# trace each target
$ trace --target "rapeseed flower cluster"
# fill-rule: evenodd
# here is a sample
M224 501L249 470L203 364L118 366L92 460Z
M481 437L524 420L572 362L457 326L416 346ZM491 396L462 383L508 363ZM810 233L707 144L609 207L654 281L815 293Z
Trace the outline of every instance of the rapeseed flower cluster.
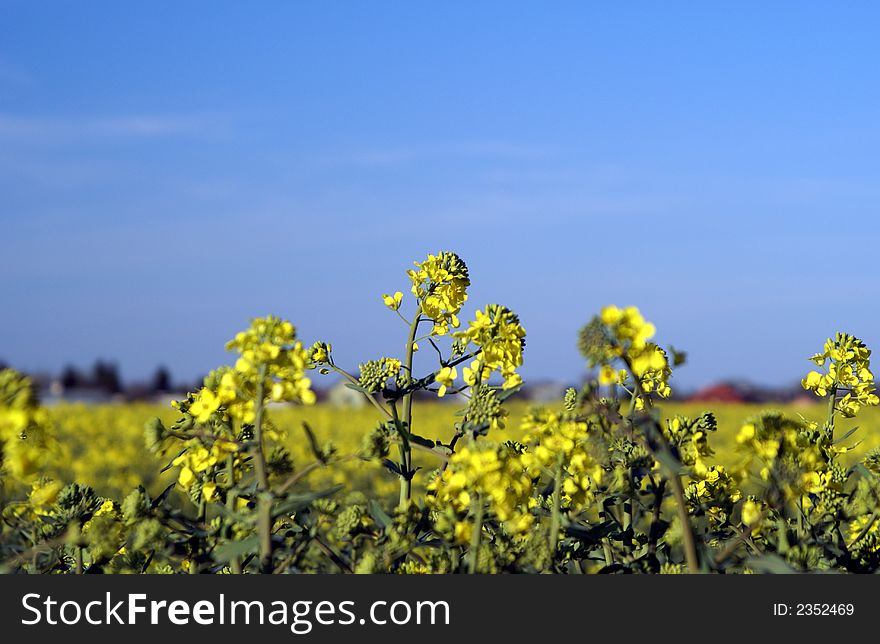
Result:
M178 468L178 483L196 501L218 501L223 499L222 489L233 487L236 476L244 472L246 456L245 443L252 436L251 425L257 421L257 410L272 402L296 402L309 405L315 401L315 395L310 388L311 383L304 373L312 367L315 348L306 348L297 340L295 327L289 322L273 316L254 319L249 328L236 334L225 347L240 354L233 366L220 367L208 375L199 391L173 404L186 416L172 428L192 432L192 437L185 440L185 448L172 460L171 465ZM266 438L279 439L279 434L268 419L262 419L261 427ZM210 427L211 433L193 432L189 418L198 425ZM163 432L152 428L153 441L162 439ZM217 474L225 470L224 486L218 486ZM238 422L239 430L233 424Z
M227 351L237 351L240 355L234 366L234 373L241 376L241 384L249 385L257 381L260 370L264 369L264 388L271 402L291 402L309 404L315 403L315 394L310 390L311 380L304 375L310 364L311 354L296 337L295 327L288 321L272 316L254 319L250 328L237 334L226 346Z
M615 306L608 306L601 311L600 318L609 331L614 340L613 351L627 361L634 377L638 379L642 390L647 393L654 391L661 397L667 397L672 393L668 383L671 371L665 351L657 345L649 341L656 332L655 326L645 320L639 310L632 306L621 309Z
M822 352L816 354L809 359L822 369L827 365L827 372L810 371L802 381L803 387L821 397L830 395L837 398L839 391L845 394L834 402L836 409L846 418L854 417L862 406L875 406L880 404L880 399L875 393L873 373L870 369L870 358L871 352L861 340L849 334L838 333L833 340L827 338Z
M462 425L462 430L475 436L485 434L490 431L498 431L505 428L505 420L509 413L503 406L496 389L484 384L480 384L472 388L471 395L464 413L464 419Z
M755 536L759 536L761 532L764 521L769 513L769 508L767 504L753 496L750 496L743 501L741 508L741 520L742 524L751 530L751 534Z
M488 305L484 310L476 312L475 319L469 323L467 330L455 334L458 339L471 343L480 349L479 355L463 371L463 378L468 385L473 386L487 382L493 373L498 372L504 380L503 389L510 389L521 384L522 380L516 370L522 365L526 333L515 313L500 305Z
M209 448L196 439L191 440L187 449L172 461L172 465L180 468L178 476L178 482L185 490L190 490L198 479L198 475L226 462L226 457L231 454L238 454L240 447L235 441L217 438ZM216 483L203 483L201 493L208 502L216 499Z
M483 514L482 506L486 508L490 515L479 520L498 519L511 534L522 534L532 526L533 518L528 508L532 487L532 480L518 454L508 446L485 441L481 441L460 449L450 459L447 468L427 485L429 507L440 513L448 509L454 512L456 519L453 526L454 540L463 545L471 538L476 516Z
M579 348L591 367L599 367L599 383L603 385L619 385L625 388L632 386L631 393L637 410L642 410L647 403L649 394L654 393L664 398L671 396L669 381L672 371L666 353L660 346L650 341L656 331L655 326L644 319L639 309L633 306L622 308L613 305L603 308L600 314L580 331ZM634 378L636 382L632 384L630 377Z
M717 422L713 414L706 413L693 420L683 416L676 416L666 421L663 431L668 443L676 448L678 458L683 465L694 468L698 472L707 470L706 458L712 456L714 452L709 444L709 435L717 430Z
M847 477L846 470L835 462L836 457L847 450L827 431L818 429L817 424L785 417L777 412L767 412L743 424L736 441L745 448L745 460L741 467L743 479L748 477L753 485L760 481L764 489L763 498L768 499L775 508L783 507L787 503L794 503L805 517L818 517L829 513L836 514L844 503L846 496L843 492ZM757 467L757 477L749 476L749 470L753 465Z
M742 497L736 481L722 465L713 465L699 469L694 479L688 485L685 490L685 495L691 506L701 508L715 525L720 525L727 521L731 514L734 506Z
M205 385L181 409L181 403L177 403L178 408L190 414L200 423L206 423L222 408L233 418L243 423L253 423L258 389L270 402L296 402L304 404L314 404L315 395L311 388L311 380L304 374L311 365L314 349L306 349L296 338L296 331L291 323L272 316L254 319L250 328L237 334L226 346L226 350L239 352L239 357L233 366L216 369L205 380Z
M596 489L603 479L605 469L593 458L587 423L571 414L554 412L546 410L536 410L524 417L520 428L525 432L523 442L527 446L520 458L529 473L536 479L548 473L551 479L559 477L565 505L574 508L582 508L593 502Z
M327 364L330 360L330 356L332 352L332 345L317 340L311 347L309 356L311 361L317 365Z
M377 360L373 360L359 365L360 374L359 383L367 392L371 393L379 391L386 387L389 379L395 378L400 374L401 368L401 364L400 360L384 357Z
M442 251L435 255L430 255L422 262L415 262L416 269L412 269L407 272L412 284L411 290L418 300L421 312L435 323L432 330L432 335L446 335L451 327L456 328L460 325L458 314L467 299L467 292L470 282L467 266L461 258L453 252ZM401 297L395 296L382 296L387 306L395 310L399 309Z
M847 536L848 540L856 550L863 554L868 553L875 555L880 551L880 521L875 517L870 514L865 514L855 518L848 523L847 530Z
M28 506L37 516L49 516L52 507L57 500L59 494L63 487L62 483L47 477L42 477L33 483L28 498Z
M402 302L403 296L403 292L398 291L391 295L385 294L382 296L383 302L390 310L395 311L399 310Z
M2 369L0 373L0 464L5 472L18 481L23 482L33 481L47 461L47 444L51 430L51 425L47 411L39 405L30 379L11 369Z

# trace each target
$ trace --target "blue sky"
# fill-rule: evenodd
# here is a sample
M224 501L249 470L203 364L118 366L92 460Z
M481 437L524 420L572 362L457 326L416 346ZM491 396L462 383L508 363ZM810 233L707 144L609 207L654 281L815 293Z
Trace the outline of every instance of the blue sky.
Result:
M824 338L841 328L880 345L876 250L880 225L880 94L876 3L663 3L386 3L326 2L48 3L0 0L0 221L2 236L0 358L19 368L57 370L67 363L89 366L98 356L117 360L126 378L146 377L161 362L180 378L191 378L227 360L221 345L251 317L273 312L295 321L304 340L329 339L343 365L401 350L405 331L381 304L381 293L405 289L409 262L441 248L456 250L470 265L473 282L470 305L499 301L519 312L527 332L526 379L577 379L583 368L574 346L577 328L605 303L637 304L659 329L659 340L689 351L690 362L673 381L685 387L732 376L775 385L798 379Z

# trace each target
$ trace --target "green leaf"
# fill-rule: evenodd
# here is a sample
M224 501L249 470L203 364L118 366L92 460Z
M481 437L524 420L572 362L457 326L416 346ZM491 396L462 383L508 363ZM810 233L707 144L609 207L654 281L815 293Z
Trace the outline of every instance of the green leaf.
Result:
M852 435L860 428L854 427L832 443L835 445L841 443Z
M499 390L496 396L499 402L504 402L511 397L520 392L522 385L518 385L509 389L503 389Z
M293 514L306 508L314 501L320 498L324 498L332 495L344 488L344 485L338 485L327 489L308 493L290 494L278 500L273 508L273 516L277 516Z
M564 529L568 535L588 543L593 544L600 542L602 538L610 534L615 531L616 527L613 521L607 521L595 526L584 526L576 524L570 524Z
M242 540L225 542L214 549L213 556L216 561L225 563L244 556L255 553L259 546L259 535L253 535Z
M675 456L668 450L663 449L659 449L654 452L654 455L658 462L676 474L680 474L681 468L681 464Z
M382 465L396 475L403 476L403 473L398 464L390 459L386 458L382 460Z
M164 467L160 470L160 474L174 467L173 461L177 458L182 455L186 452L188 448L184 448Z
M391 517L383 510L375 499L371 499L368 504L368 511L375 522L384 529L391 525L392 521Z
M165 500L170 493L174 489L176 482L166 487L163 491L157 498L152 501L151 505L151 509L155 509L161 505Z
M312 452L316 459L323 464L327 464L327 460L320 447L314 433L307 422L303 421L302 424L303 429L306 435Z
M245 514L229 508L222 504L214 504L214 507L220 515L233 521L247 525L248 524L254 524L256 521L256 513Z
M791 567L780 557L772 554L752 558L747 561L747 565L756 572L760 573L775 574L795 574L798 572Z
M423 446L432 448L436 446L436 442L430 439L425 438L419 435L411 433L408 433L408 437L411 442L422 445Z
M850 468L850 473L859 473L863 477L870 479L874 476L864 465L863 463L859 462Z

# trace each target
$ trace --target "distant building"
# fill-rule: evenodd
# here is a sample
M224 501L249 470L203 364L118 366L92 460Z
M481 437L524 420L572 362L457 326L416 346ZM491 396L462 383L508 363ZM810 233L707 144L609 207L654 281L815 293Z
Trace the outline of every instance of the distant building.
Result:
M689 401L698 402L713 402L736 403L743 403L747 402L747 396L732 384L726 383L720 383L699 390L688 398Z
M809 397L804 397L804 390L798 385L780 388L765 387L744 381L732 380L734 381L726 381L702 388L689 396L685 396L683 400L698 402L749 403L761 404L766 403L789 403L810 401Z
M360 408L368 404L362 393L347 387L345 381L340 381L327 391L326 402L334 407L349 408Z
M557 382L540 382L533 384L526 384L523 388L520 394L520 398L531 401L544 403L561 401L567 388L567 385Z
M64 388L56 381L48 388L40 391L40 399L43 404L50 405L61 403L69 403L100 404L125 400L125 396L121 394L113 394L102 389L83 387Z

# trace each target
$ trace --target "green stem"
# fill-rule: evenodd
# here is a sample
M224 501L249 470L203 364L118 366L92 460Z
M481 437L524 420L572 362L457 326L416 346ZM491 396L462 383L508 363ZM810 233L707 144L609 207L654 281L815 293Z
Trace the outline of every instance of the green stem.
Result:
M634 470L630 465L628 478L629 488L629 507L626 506L626 502L624 502L624 516L623 527L624 531L630 528L634 531L636 498L636 492L634 482ZM637 398L634 393L631 397L628 415L630 431L630 440L634 443L636 443L635 427L634 418L636 410L636 404ZM632 545L632 539L630 539L630 545Z
M415 340L422 310L420 304L415 313L409 331L405 352L405 361L404 366L405 370L406 386L414 381L413 370L413 363ZM400 444L401 460L406 463L406 477L401 477L400 486L400 501L401 507L405 507L411 495L411 482L410 472L412 457L412 450L407 439ZM403 398L403 420L407 434L412 431L412 408L413 392L409 391Z
M648 542L648 554L652 561L652 565L654 565L653 560L656 556L657 544L661 530L660 525L662 506L665 491L666 481L661 479L658 484L651 476L651 480L655 493L654 503L652 511L652 521L649 529Z
M549 541L551 555L555 558L558 543L561 520L561 500L563 463L564 453L560 451L557 460L556 469L554 473L554 487L552 497L552 505Z
M75 574L83 574L84 570L83 551L82 546L76 546L76 564Z
M261 493L258 498L258 510L257 525L259 536L260 569L263 574L270 574L273 572L272 563L272 519L271 515L272 501L268 493Z
M419 307L410 326L409 333L405 350L405 361L404 365L408 382L414 381L413 370L413 365L415 338L418 326L421 321L421 307ZM408 392L404 398L404 420L410 425L412 414L412 392Z
M804 495L800 495L797 500L796 504L797 508L797 522L798 538L802 543L806 538L805 517L803 499L804 501Z
M228 481L227 482L228 486L226 500L226 507L231 512L235 512L238 496L232 491L235 485L234 456L231 454L227 454L226 465ZM233 557L230 561L230 568L234 574L242 574L241 563L239 557ZM232 539L232 527L231 522L226 529L226 539Z
M834 386L830 392L827 410L826 421L831 433L831 440L833 441L834 424L835 414L835 407L837 395L837 386Z
M475 511L474 524L472 530L470 546L468 553L468 574L474 574L477 572L477 568L479 557L483 515L484 510L482 500L479 496L475 494Z
M401 510L405 509L411 494L411 480L410 476L411 466L411 446L408 437L407 429L402 426L402 422L399 417L397 409L396 402L391 403L392 416L400 438L398 445L399 455L400 455L399 468L401 472L399 476L400 481L399 506Z
M268 469L264 449L263 425L266 365L260 365L258 372L254 406L254 445L251 451L257 481L258 501L258 511L257 524L259 539L260 570L265 574L273 572L272 561L272 519L271 515L272 503L268 474Z
M610 538L606 537L602 539L603 552L606 566L612 566L614 562L610 544Z
M629 507L624 501L624 509L623 526L624 530L632 528L633 532L635 531L635 522L636 500L637 492L635 486L634 468L630 465L628 474L629 494ZM630 440L634 445L638 440L635 429L635 423L636 405L638 397L635 390L631 395L629 408L627 416L629 422ZM633 545L632 538L629 545ZM636 380L635 374L632 379ZM640 387L640 382L636 384Z
M716 566L720 565L735 553L741 543L744 543L752 547L756 554L761 554L754 546L750 539L753 532L769 515L769 509L764 509L756 521L748 526L727 544L715 557L714 562Z
M690 523L690 518L688 513L684 491L680 476L669 468L666 468L668 473L668 479L672 486L673 495L676 502L678 517L680 522L684 544L687 567L690 574L699 574L700 570L698 557L692 527Z
M205 544L203 537L196 537L193 551L191 555L189 569L189 574L199 574L200 570L200 566L199 561ZM200 499L197 508L197 523L204 531L207 527L207 503L204 498L200 493Z
M662 469L666 471L666 477L670 484L676 504L677 512L681 528L687 566L690 574L699 574L700 568L695 539L689 516L682 482L680 473L676 471L664 463L661 464ZM624 355L623 360L634 382L633 396L641 396L645 393L628 357ZM663 451L670 452L671 450L658 421L654 420L656 439ZM653 453L650 442L643 440L644 445ZM633 427L633 434L635 435L634 422Z

